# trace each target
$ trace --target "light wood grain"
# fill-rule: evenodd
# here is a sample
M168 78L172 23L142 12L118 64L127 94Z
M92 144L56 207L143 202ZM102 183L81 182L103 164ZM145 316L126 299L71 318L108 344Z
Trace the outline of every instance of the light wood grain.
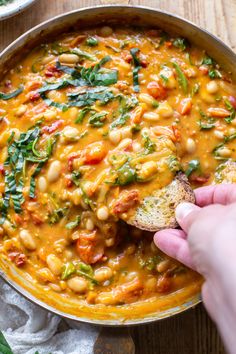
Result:
M196 308L176 317L154 324L132 328L130 331L136 346L136 354L221 354L225 353L221 341L214 325L209 318L201 305ZM184 17L206 29L218 36L236 51L236 0L130 0L130 4L145 5L162 9ZM83 7L98 5L100 4L100 0L38 0L36 4L23 13L16 17L4 21L0 23L0 51L20 35L32 27L43 21L61 13ZM118 0L101 0L114 3ZM129 0L120 0L120 2L127 2Z

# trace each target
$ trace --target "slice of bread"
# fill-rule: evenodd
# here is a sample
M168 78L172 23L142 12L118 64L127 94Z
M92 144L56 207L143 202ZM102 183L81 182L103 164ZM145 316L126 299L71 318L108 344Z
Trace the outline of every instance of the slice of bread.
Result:
M140 229L148 231L157 231L168 228L175 228L178 226L177 222L175 218L175 210L178 204L182 202L190 202L194 203L195 199L193 191L186 176L183 172L178 172L174 180L170 184L163 188L159 190L154 191L153 194L143 199L137 208L133 216L127 220L124 220L128 223Z

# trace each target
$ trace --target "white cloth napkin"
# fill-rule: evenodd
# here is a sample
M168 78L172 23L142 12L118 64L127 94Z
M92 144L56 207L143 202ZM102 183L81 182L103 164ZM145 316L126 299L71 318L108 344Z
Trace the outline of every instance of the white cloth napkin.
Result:
M0 329L11 347L14 354L33 354L37 351L41 354L89 354L93 353L93 346L96 340L98 333L98 329L92 326L81 324L76 325L76 329L68 329L59 333L57 331L62 319L58 316L52 314L31 303L16 292L0 278Z

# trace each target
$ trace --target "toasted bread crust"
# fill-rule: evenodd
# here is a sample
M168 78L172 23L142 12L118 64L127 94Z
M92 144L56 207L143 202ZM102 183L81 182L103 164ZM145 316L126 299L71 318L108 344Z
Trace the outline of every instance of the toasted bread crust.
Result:
M175 210L178 204L184 201L189 202L195 203L195 199L193 191L186 176L183 172L178 172L174 180L170 184L163 188L154 192L153 195L146 197L137 208L136 212L132 218L126 221L130 224L140 229L151 231L157 231L168 228L176 228L178 224L175 218Z

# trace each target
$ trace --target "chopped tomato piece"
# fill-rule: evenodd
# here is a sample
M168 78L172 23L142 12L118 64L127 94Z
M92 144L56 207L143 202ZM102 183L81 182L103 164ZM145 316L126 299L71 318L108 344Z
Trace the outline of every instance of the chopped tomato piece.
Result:
M143 107L141 106L139 106L135 108L131 113L131 122L134 124L139 124L141 122L143 111Z
M209 69L206 65L202 65L199 67L199 71L204 75L207 75L209 71Z
M62 72L61 74L61 71L53 64L54 65L50 64L47 67L47 68L45 72L45 76L48 77L55 77L53 76L57 77L61 76Z
M40 94L37 92L30 92L28 96L28 100L32 102L33 102L37 101L40 97Z
M128 63L131 63L132 59L132 55L126 52L127 53L122 53L121 55L124 60Z
M167 90L159 83L155 81L153 81L148 83L147 88L148 93L156 99L165 99L167 95Z
M173 45L174 44L170 41L166 41L165 44L166 47L172 47Z
M3 175L5 175L5 169L3 164L0 164L0 173Z
M118 201L116 201L113 207L113 213L116 214L120 214L126 212L133 207L139 203L139 192L136 190L132 190L130 191L125 191L121 193L119 198Z
M190 179L191 182L199 184L203 184L207 183L210 177L210 175L204 176L197 176L193 174L192 174L189 179Z
M16 264L16 266L20 267L24 265L26 263L27 259L26 255L23 253L22 253L15 251L16 252L12 252L8 254L9 259Z
M176 139L172 141L180 141L181 137L181 135L180 131L176 125L172 125L172 128L175 138Z
M105 146L104 142L96 142L89 145L88 146L85 150L84 155L84 160L85 164L87 164L91 165L100 163L105 157L107 153L107 150Z
M223 108L217 107L210 107L212 108L208 108L207 111L208 115L212 117L225 118L230 116L230 112L227 110Z
M234 96L229 96L229 102L230 102L234 109L236 109L236 97Z
M182 99L180 103L178 108L178 112L182 115L186 115L190 113L191 112L192 104L192 99L190 98L186 98Z
M170 291L171 285L171 278L166 276L167 275L163 275L158 278L157 287L157 291L160 293L164 293Z
M56 121L49 126L44 126L42 129L42 130L44 133L48 133L50 134L54 132L60 127L63 125L64 121L62 120L58 120Z
M97 262L102 259L102 258L104 254L104 243L101 236L98 231L99 230L95 230L91 232L87 232L85 231L81 232L77 241L76 242L76 249L78 253L81 260L88 264L92 264Z

